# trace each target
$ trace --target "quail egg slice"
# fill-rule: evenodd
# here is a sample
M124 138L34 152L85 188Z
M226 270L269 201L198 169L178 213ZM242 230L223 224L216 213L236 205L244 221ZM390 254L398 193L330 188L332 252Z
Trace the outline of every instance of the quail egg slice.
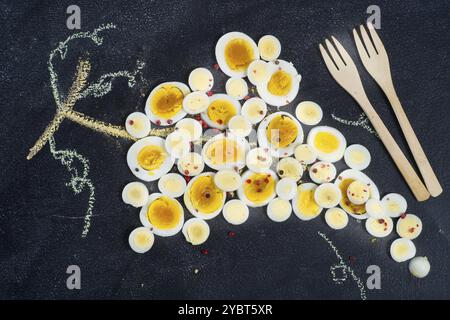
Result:
M298 104L295 111L296 116L298 120L302 123L306 125L312 126L316 125L321 121L323 117L323 113L322 109L317 103L310 101L303 101Z
M179 82L164 82L153 89L146 101L145 112L151 122L161 126L168 126L173 124L185 117L186 113L183 108L183 101L186 95L190 93L189 87L183 83Z
M312 165L309 170L309 175L312 181L318 184L320 184L333 181L335 178L337 173L336 168L332 163L330 163L321 161Z
M139 139L147 136L150 132L151 126L150 121L147 116L143 113L139 112L133 112L127 117L125 125L126 130L132 137L137 138Z
M403 238L400 238L393 241L390 248L390 253L393 260L400 263L408 260L413 258L416 254L416 248L414 244L411 240Z
M391 218L389 217L380 218L376 218L368 217L365 223L366 231L367 229L368 233L375 237L379 238L388 236L391 233L393 229L393 222Z
M297 192L297 184L295 179L291 178L281 178L276 185L276 193L279 198L285 200L292 200L295 196Z
M314 193L314 199L316 203L320 206L324 208L330 208L334 207L338 205L342 197L341 191L335 184L331 183L326 183L319 185L316 189Z
M305 183L298 186L297 193L292 202L293 210L296 216L300 219L305 221L313 219L317 217L321 212L323 208L315 201L314 195L317 185L313 183Z
M127 163L130 169L137 178L146 181L153 181L158 179L163 175L170 171L174 163L173 159L168 153L165 148L165 141L159 137L150 136L137 141L129 148L127 155Z
M259 207L267 205L276 195L275 188L278 179L276 175L273 171L269 170L264 173L257 173L250 171L246 171L242 176L243 181L242 185L238 190L238 196L244 203L250 207Z
M184 221L184 210L178 200L160 193L154 193L149 196L147 204L141 208L140 215L140 220L144 227L148 227L156 235L164 237L172 236L178 233L182 228Z
M219 66L224 73L230 77L238 77L242 78L246 76L248 67L252 61L259 59L259 52L256 43L247 35L241 32L229 32L221 37L216 44L215 55Z
M194 152L190 152L183 155L178 159L177 167L179 172L184 175L187 176L196 176L200 174L204 169L204 162L202 156L199 154Z
M303 130L299 122L290 114L286 112L276 112L263 119L259 125L257 132L257 137L259 146L265 148L269 148L273 157L284 157L291 156L294 152L295 147L303 142L304 135L303 134Z
M175 125L176 130L179 130L184 131L189 134L188 135L189 141L196 141L200 139L202 135L203 131L200 122L194 119L190 118L186 118L181 120Z
M170 197L177 198L183 195L186 189L186 181L181 175L174 173L170 173L161 177L158 182L158 188L162 194L166 195Z
M349 219L347 213L343 210L340 208L334 207L336 208L331 208L326 211L325 214L325 220L328 226L329 226L333 229L338 230L345 228L348 224Z
M262 59L267 61L271 61L276 59L280 56L281 50L281 44L279 40L275 36L271 35L265 35L259 39L258 44L259 53Z
M361 181L355 180L357 181L354 181L348 186L347 191L347 196L351 203L358 205L361 205L365 203L369 200L369 189L367 185Z
M202 152L202 157L207 165L214 170L229 169L236 168L241 169L245 166L246 154L250 148L247 140L237 137L232 134L219 134L210 139L203 147Z
M223 215L226 221L231 224L234 225L238 225L242 224L247 221L247 220L249 216L249 209L247 205L242 201L238 199L234 199L225 203L224 207L223 208Z
M214 172L206 172L194 177L188 184L184 196L184 203L189 212L196 217L206 220L212 219L219 215L222 209L226 199L226 193L217 186L214 181Z
M183 130L178 130L174 131L167 136L165 142L165 148L172 158L179 158L185 154L190 152L190 135L187 130L181 129Z
M247 75L249 80L252 84L256 86L262 84L267 83L269 79L271 72L271 67L265 62L261 60L254 60L249 66L247 71Z
M190 243L195 246L195 245L199 245L204 243L208 239L210 234L210 230L209 226L205 220L198 218L191 218L185 222L183 227L182 232L185 237L186 241Z
M254 172L259 173L267 172L270 168L272 164L273 160L270 153L268 149L264 148L253 148L247 153L246 160L246 165L248 169Z
M248 87L247 83L244 79L237 77L232 77L227 80L225 88L226 88L226 93L230 96L238 100L241 100L248 95Z
M261 99L257 97L253 97L244 102L243 106L241 110L241 114L252 124L256 124L262 121L266 115L267 113L267 106L265 102Z
M215 94L210 97L210 103L206 111L200 114L202 118L210 127L223 130L227 127L229 120L234 116L240 113L241 107L239 101L232 97L228 95L224 94Z
M139 182L129 182L124 188L122 192L122 199L124 203L132 205L134 207L138 208L143 206L147 203L149 194L147 188L143 183Z
M235 115L229 120L228 127L229 131L236 136L243 138L251 134L252 127L251 123L245 117L241 115Z
M311 164L315 162L317 158L316 150L307 144L301 144L296 147L294 151L294 155L297 160L301 163L307 165Z
M290 217L292 212L292 208L291 203L287 200L286 200L279 198L274 198L274 199L270 201L267 207L267 214L270 219L275 222L281 222L285 221Z
M195 115L200 113L205 112L210 104L210 100L209 96L205 93L200 91L196 91L188 94L185 96L182 103L183 109L187 114Z
M282 178L292 178L296 181L300 180L303 174L303 167L295 158L289 157L285 157L287 158L282 158L278 163L276 168L277 172L281 179Z
M150 250L152 247L154 243L154 236L150 229L146 227L138 227L131 232L128 239L131 249L137 253L144 253Z
M188 82L189 86L192 90L193 91L201 91L205 92L211 90L214 84L214 78L212 74L208 69L204 68L195 68L189 75Z
M417 278L422 278L426 277L429 273L431 268L429 260L425 257L415 257L409 261L409 270L412 275Z
M388 217L385 206L384 205L379 199L371 198L370 200L369 198L365 204L365 208L368 216L374 218L378 219L381 218Z
M353 144L348 147L345 151L344 156L344 160L347 165L352 169L358 170L360 171L366 169L369 165L371 161L371 156L369 150L365 147L359 144Z
M386 195L382 198L382 201L386 208L387 212L389 216L394 218L399 216L406 212L407 208L407 204L406 200L402 195L395 193L391 193Z
M282 60L275 60L268 63L270 74L268 79L266 82L258 84L257 89L259 95L267 104L279 107L287 105L295 99L299 90L299 85L302 78L292 63Z
M417 216L413 214L405 214L398 219L396 226L396 231L400 237L412 240L416 238L421 234L422 230L422 223L421 219Z
M226 169L222 169L224 170L220 170L215 174L214 179L215 184L222 190L228 192L230 192L235 191L241 187L242 183L242 179L238 172L237 172L233 170Z
M331 127L325 126L317 126L310 130L307 139L307 143L316 150L318 160L329 162L336 162L340 160L343 156L346 148L346 140L342 133L336 129Z

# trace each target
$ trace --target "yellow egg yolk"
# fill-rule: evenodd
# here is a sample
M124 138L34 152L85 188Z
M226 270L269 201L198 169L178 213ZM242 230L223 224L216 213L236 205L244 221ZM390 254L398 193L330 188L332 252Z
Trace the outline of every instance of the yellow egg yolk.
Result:
M236 106L231 102L225 99L217 99L212 102L208 107L207 114L210 120L220 125L227 125L230 119L237 114Z
M314 198L314 190L302 190L298 195L298 208L299 210L304 216L309 217L315 217L319 211L320 207L316 202Z
M153 114L160 117L165 119L169 119L175 116L182 108L182 103L184 98L184 94L178 87L170 86L162 86L155 92L150 102L150 107Z
M269 123L266 130L266 134L269 142L277 148L284 148L286 147L296 140L298 133L298 128L295 122L291 118L284 115L279 115L272 119Z
M245 71L250 63L255 59L255 54L252 46L247 40L243 39L233 39L228 42L225 47L225 60L228 66L231 70L238 71Z
M274 194L275 190L275 181L271 175L267 174L261 174L255 173L250 176L243 184L243 190L246 197L251 201L257 204L264 202L268 199Z
M229 163L234 163L242 159L244 155L244 152L237 142L231 139L220 139L211 143L208 147L206 151L206 155L214 165L223 165Z
M284 71L280 70L273 73L267 85L267 88L269 92L273 95L278 96L285 96L291 91L292 85L292 76L288 73Z
M167 155L165 151L162 147L158 146L150 145L151 146L146 146L139 151L138 155L137 160L140 166L146 170L150 171L158 169L163 164L165 160Z
M338 150L340 143L339 138L334 135L328 132L318 132L314 139L314 144L317 149L322 152L327 153L332 153Z
M183 213L182 209L177 201L166 196L162 196L151 203L148 208L147 213L147 217L151 224L156 228L165 230L172 229L177 226L181 218Z
M191 186L189 194L192 205L196 211L204 214L208 214L213 213L220 209L223 203L224 196L223 191L218 188L215 184L212 176L199 176Z
M339 188L341 191L342 195L341 206L348 211L354 214L359 215L366 213L365 205L364 204L360 205L353 204L349 199L347 195L347 190L350 184L356 180L353 179L348 178L350 179L345 179L340 182L339 184Z

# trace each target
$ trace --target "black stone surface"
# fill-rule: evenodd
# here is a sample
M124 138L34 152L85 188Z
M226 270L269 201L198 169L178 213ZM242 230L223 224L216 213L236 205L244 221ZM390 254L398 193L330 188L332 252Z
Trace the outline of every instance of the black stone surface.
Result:
M86 238L81 238L89 194L88 188L76 195L67 184L71 176L60 161L53 158L48 145L30 161L25 160L28 151L53 117L56 106L51 90L47 63L50 51L74 32L66 28L66 9L73 1L7 1L0 4L2 16L0 77L1 81L0 278L0 298L150 298L235 299L239 298L300 299L360 299L359 289L350 276L341 286L333 282L329 268L339 262L328 245L317 233L322 231L332 240L345 261L365 283L367 266L374 264L380 266L382 274L381 290L367 290L367 299L403 299L450 298L449 254L450 204L448 191L450 187L449 159L450 41L449 37L450 5L448 1L376 1L381 9L381 36L391 60L394 82L410 120L445 190L440 197L421 203L416 202L378 139L362 128L342 125L331 118L331 114L356 121L361 112L359 106L332 79L320 57L318 43L331 34L340 40L354 58L371 101L407 154L411 158L394 116L383 94L361 65L351 35L351 30L370 16L365 12L371 1L185 1L117 1L99 2L79 0L75 2L81 9L81 31L91 31L102 24L113 23L118 29L105 31L103 44L97 47L89 40L76 40L70 46L65 59L55 58L61 95L65 95L72 81L78 58L88 56L92 64L90 82L108 72L135 69L137 59L146 64L135 86L130 88L124 79L114 80L111 92L100 98L89 97L78 102L74 109L106 122L121 124L129 113L142 110L149 90L161 82L169 80L186 81L190 70L198 66L210 67L215 63L214 48L219 36L230 31L243 31L255 39L265 34L275 34L283 44L281 58L292 61L303 76L299 96L287 109L291 111L300 100L315 100L324 110L323 124L334 126L343 132L349 143L360 143L371 149L372 162L366 173L377 183L382 194L398 191L408 199L408 211L422 217L425 230L415 242L418 254L428 256L432 266L431 274L421 281L409 275L407 263L398 264L389 257L389 245L396 237L395 233L373 243L363 224L352 219L345 230L334 231L327 227L322 216L310 222L302 222L294 216L284 223L272 223L265 214L265 209L253 210L247 223L237 227L230 226L220 216L210 222L211 237L200 249L187 244L181 234L168 238L157 238L153 249L142 256L129 250L127 238L130 231L139 225L138 210L123 204L120 196L123 186L134 178L124 161L130 142L107 137L65 119L55 136L57 150L74 149L90 161L89 177L95 187L95 199L90 230ZM81 271L81 290L67 290L66 285L66 267L79 264ZM214 70L217 81L214 90L223 91L224 76ZM201 248L208 248L209 255L200 254ZM227 232L233 230L237 236L229 238ZM151 190L156 191L156 184L150 184Z

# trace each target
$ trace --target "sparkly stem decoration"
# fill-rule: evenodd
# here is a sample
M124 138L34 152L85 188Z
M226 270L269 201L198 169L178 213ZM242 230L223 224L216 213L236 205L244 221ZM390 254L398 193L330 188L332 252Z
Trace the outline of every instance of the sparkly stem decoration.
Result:
M369 123L369 120L365 114L366 113L361 113L356 121L344 119L336 116L337 115L331 114L331 115L333 119L345 125L355 126L356 127L361 127L366 130L370 133L374 135L378 138L379 138L378 134L376 132L371 126Z

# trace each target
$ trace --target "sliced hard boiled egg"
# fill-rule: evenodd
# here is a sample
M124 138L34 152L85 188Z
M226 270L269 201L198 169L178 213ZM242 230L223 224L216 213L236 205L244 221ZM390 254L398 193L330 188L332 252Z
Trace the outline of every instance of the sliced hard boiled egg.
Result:
M279 107L287 105L295 99L299 90L299 84L301 80L301 76L297 71L293 64L283 60L275 60L268 63L270 73L267 81L257 85L257 90L259 95L267 104Z
M297 192L297 184L295 179L291 178L281 178L276 185L276 193L279 198L285 200L292 200L295 196Z
M273 160L269 151L267 148L253 148L247 153L246 160L246 165L248 168L250 170L257 173L267 172L270 168L272 164Z
M248 87L247 83L244 79L237 77L232 77L227 80L225 87L226 89L226 93L230 96L238 100L241 100L248 95Z
M303 124L311 126L316 125L321 121L323 117L323 113L322 109L317 103L310 101L303 101L297 105L295 112L297 119Z
M267 214L270 219L276 222L281 222L285 221L290 217L292 212L292 208L291 203L287 200L286 200L279 198L274 198L274 199L270 201L267 207Z
M217 186L220 189L224 191L229 192L235 191L241 187L242 183L242 179L238 172L228 169L222 169L224 170L220 170L216 173L214 177L214 181Z
M416 248L414 244L411 240L403 238L399 238L399 239L394 240L392 244L391 243L390 251L391 257L397 262L403 262L408 260L412 258L416 255Z
M190 90L188 86L179 82L166 82L157 86L151 91L146 103L145 112L151 122L161 126L168 126L173 124L185 117L186 113L183 108L183 101L186 95L190 93Z
M255 60L249 64L247 71L247 76L249 80L252 84L256 86L260 84L266 83L269 79L271 72L271 68L268 64L268 63L261 60Z
M406 200L402 195L395 193L391 193L386 195L382 198L382 201L386 208L387 212L389 216L394 218L399 216L406 212L407 208L407 204Z
M189 141L196 141L200 139L202 135L203 131L202 132L202 127L199 121L196 120L191 118L187 118L180 120L175 126L176 130L184 130L188 135Z
M344 156L344 160L347 165L352 169L358 170L360 171L366 169L369 165L371 161L371 157L370 153L367 148L359 144L353 144L348 147L345 151Z
M179 197L183 195L186 189L186 181L181 175L174 173L170 173L161 177L158 182L158 188L162 194L175 198Z
M369 189L367 185L361 181L355 180L357 181L354 181L348 186L347 191L347 196L351 203L358 205L361 205L365 203L369 200Z
M375 237L382 238L380 237L385 237L391 233L393 229L393 222L391 218L389 217L379 218L375 218L369 217L366 221L365 226L368 233Z
M295 215L300 219L305 221L310 220L317 217L321 212L323 208L315 201L314 195L317 185L313 183L305 183L298 186L296 195L293 200L292 204Z
M171 133L166 137L165 142L165 148L172 158L179 158L185 154L190 152L190 134L187 130L181 129L183 130L176 130Z
M198 218L208 220L213 218L220 214L226 199L226 193L217 186L214 181L214 173L210 172L205 172L195 177L188 183L184 197L184 202L186 207L192 215Z
M140 139L141 138L148 136L149 133L151 128L150 120L148 118L144 113L138 112L133 112L127 117L125 125L126 130L132 137Z
M226 221L231 224L235 225L239 225L242 224L247 221L247 220L249 216L249 209L247 205L242 201L238 199L234 199L227 202L226 202L223 208L223 215Z
M340 160L343 156L346 148L346 140L342 133L336 129L331 127L325 126L318 126L311 129L308 135L307 143L315 149L319 160L330 162L336 162Z
M128 151L127 156L127 164L135 176L144 181L153 181L158 179L163 175L170 171L174 163L173 159L168 153L165 148L165 141L159 137L150 136L135 142Z
M334 207L339 204L342 197L340 190L335 184L331 183L326 183L319 185L316 189L314 193L314 198L316 203L320 206L324 208L330 208Z
M192 90L193 91L201 91L205 92L211 90L214 84L214 79L212 74L208 69L204 68L195 68L189 75L188 82L189 86Z
M194 245L199 245L205 243L208 238L210 234L210 230L209 226L205 220L198 218L191 218L185 222L183 227L182 232L185 237L186 241Z
M317 158L316 150L307 144L301 144L296 147L294 151L294 155L297 160L301 163L307 165L311 164L315 162Z
M236 166L239 170L245 166L246 154L249 149L248 141L232 134L219 134L207 141L202 150L202 157L207 165L214 170L227 169L234 169Z
M154 236L150 229L146 227L138 227L131 232L128 239L131 249L137 253L144 253L150 250L152 247L154 243Z
M244 116L240 115L235 115L229 120L228 127L231 133L239 137L245 137L249 135L251 133L252 127L251 123Z
M256 124L262 121L266 115L267 113L267 106L265 102L261 99L257 97L253 97L253 98L248 99L244 104L241 110L241 114L252 124Z
M259 53L262 59L267 61L271 61L276 59L280 56L281 50L281 44L280 42L275 36L271 35L265 35L259 39L258 44Z
M301 178L303 174L303 166L295 158L289 157L285 157L287 158L282 158L278 163L276 168L277 172L281 179L282 178L291 178L295 180L295 181L299 181Z
M412 275L417 278L423 278L427 276L429 274L430 270L430 263L427 257L414 257L409 263L409 270Z
M185 112L192 115L199 114L207 110L208 107L210 103L210 99L208 95L203 92L198 91L187 94L184 98L182 105Z
M129 182L124 188L122 192L122 199L124 203L129 204L137 208L143 206L147 203L149 194L147 188L143 183L139 182Z
M259 59L259 54L257 44L247 35L240 32L229 32L220 38L216 45L215 52L216 58L219 66L224 73L230 77L237 77L244 78L247 74L247 68L252 61Z
M211 127L223 130L227 127L229 120L234 116L240 113L241 107L239 102L234 98L228 95L224 94L215 94L210 97L210 103L206 111L201 114L202 119Z
M309 175L312 181L318 184L327 183L325 182L330 182L335 179L337 171L336 172L336 167L331 163L320 161L321 162L317 162L310 167L309 171Z
M149 196L147 204L141 208L140 215L140 220L144 227L149 227L154 234L165 237L174 235L180 231L184 222L184 210L178 200L160 193L154 193Z
M380 200L375 198L371 198L370 200L369 198L365 204L365 208L368 216L376 219L383 218L388 216L384 205Z
M178 159L177 167L179 172L184 175L187 176L195 176L199 174L203 171L204 167L204 162L202 156L199 154L194 152L190 152L183 155Z
M347 213L343 210L340 208L338 208L334 207L336 208L331 208L326 211L325 214L325 220L328 225L329 226L333 229L338 230L345 228L348 224L349 219Z
M267 205L276 195L275 188L278 179L273 171L269 170L264 173L257 173L250 171L246 171L242 176L243 181L242 185L238 190L238 195L239 199L243 201L247 205L251 207L259 207Z
M421 234L422 230L422 223L421 219L417 216L413 214L404 214L406 215L400 217L400 219L398 219L396 227L396 231L400 237L412 240L416 238Z

